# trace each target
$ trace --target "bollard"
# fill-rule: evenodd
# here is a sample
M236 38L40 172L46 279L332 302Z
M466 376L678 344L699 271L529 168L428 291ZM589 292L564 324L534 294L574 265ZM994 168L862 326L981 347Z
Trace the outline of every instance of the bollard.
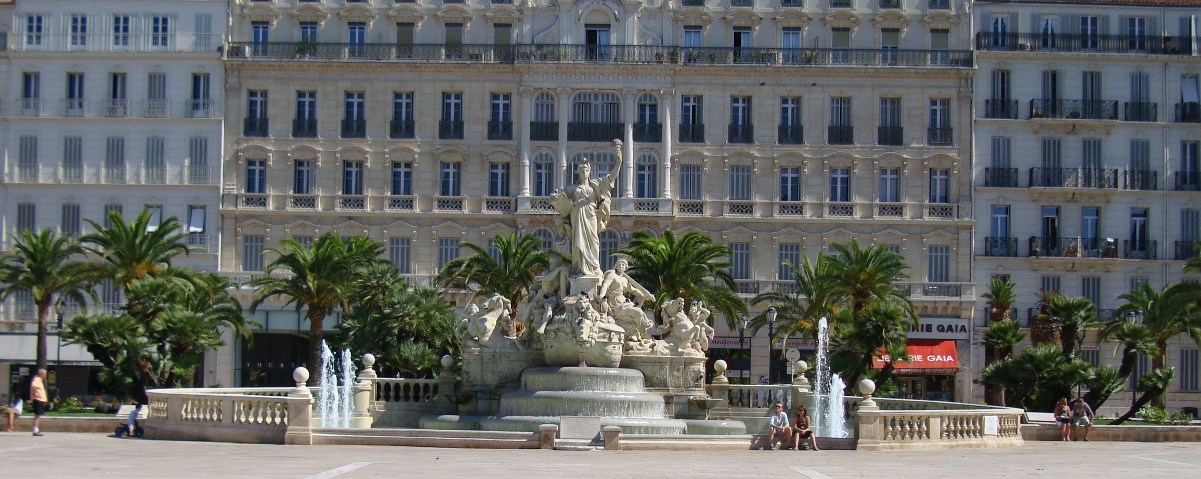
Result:
M621 449L620 441L621 429L619 426L604 426L602 430L604 445L604 450L609 451L616 451Z
M312 445L312 437L311 430L313 398L306 385L309 375L308 369L299 366L293 373L293 377L296 383L296 388L289 392L286 401L286 405L288 413L288 423L284 438L284 444L293 445Z
M539 436L540 448L553 450L556 446L556 438L558 431L558 425L554 424L543 424L539 426Z
M364 354L362 358L364 369L358 373L358 382L352 387L353 397L353 410L350 422L350 428L370 428L373 422L371 411L375 395L374 391L376 374L372 367L375 362L375 357L371 354Z
M715 407L725 408L729 406L728 392L730 388L728 378L724 375L727 365L725 361L720 359L714 362L714 368L715 374L710 383L707 391L710 398L720 399L720 403Z

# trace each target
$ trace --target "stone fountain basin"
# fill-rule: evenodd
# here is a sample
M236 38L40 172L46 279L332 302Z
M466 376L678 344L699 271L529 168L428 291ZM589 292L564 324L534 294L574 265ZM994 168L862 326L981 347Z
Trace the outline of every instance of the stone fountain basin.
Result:
M563 416L592 416L642 418L665 418L665 408L661 394L642 392L572 391L510 391L502 394L500 415Z
M422 417L420 425L424 429L474 430L520 432L537 432L541 424L560 424L561 416L475 416L441 415ZM684 434L687 428L686 421L672 419L601 417L599 426L621 426L623 434Z
M522 389L530 391L599 391L622 392L644 392L644 377L642 372L636 369L568 366L566 367L535 367L524 370L521 377Z

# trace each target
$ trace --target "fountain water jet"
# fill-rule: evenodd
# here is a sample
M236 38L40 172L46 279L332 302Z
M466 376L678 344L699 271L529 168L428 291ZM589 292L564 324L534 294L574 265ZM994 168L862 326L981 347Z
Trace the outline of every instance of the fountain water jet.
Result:
M323 340L322 342L321 363L322 373L319 384L319 390L318 415L323 426L327 428L348 428L353 406L351 395L352 383L355 376L354 366L348 349L342 350L340 367L341 385L339 385L339 372L335 362L335 357L333 352Z
M815 372L816 386L814 397L815 405L814 409L817 420L816 429L818 436L842 438L847 437L847 430L845 422L844 389L846 384L837 374L831 373L829 361L829 332L827 318L821 317L818 324L818 337L816 355L816 368Z

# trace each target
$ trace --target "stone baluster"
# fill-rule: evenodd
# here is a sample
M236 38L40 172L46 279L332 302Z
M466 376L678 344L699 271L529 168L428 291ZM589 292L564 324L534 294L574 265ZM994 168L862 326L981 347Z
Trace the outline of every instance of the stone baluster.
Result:
M350 421L350 428L370 428L373 421L371 411L374 401L374 383L377 377L376 372L372 369L376 359L371 353L363 354L362 361L364 368L358 375L357 382L352 389L354 401L352 415Z
M291 445L312 445L312 408L313 398L306 385L309 375L308 369L299 366L292 374L297 386L287 396L288 425L284 437L284 443Z
M856 412L857 420L858 437L857 450L881 450L881 442L885 437L881 421L882 412L871 397L875 390L875 383L869 379L864 379L858 384L858 388L864 398L859 404Z

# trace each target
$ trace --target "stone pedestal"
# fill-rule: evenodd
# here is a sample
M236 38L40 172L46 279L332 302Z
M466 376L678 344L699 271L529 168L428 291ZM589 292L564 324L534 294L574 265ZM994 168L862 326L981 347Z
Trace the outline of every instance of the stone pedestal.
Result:
M598 276L583 275L572 277L570 281L570 295L576 295L582 292L586 292L590 297L594 298L597 296L599 287L602 277Z

